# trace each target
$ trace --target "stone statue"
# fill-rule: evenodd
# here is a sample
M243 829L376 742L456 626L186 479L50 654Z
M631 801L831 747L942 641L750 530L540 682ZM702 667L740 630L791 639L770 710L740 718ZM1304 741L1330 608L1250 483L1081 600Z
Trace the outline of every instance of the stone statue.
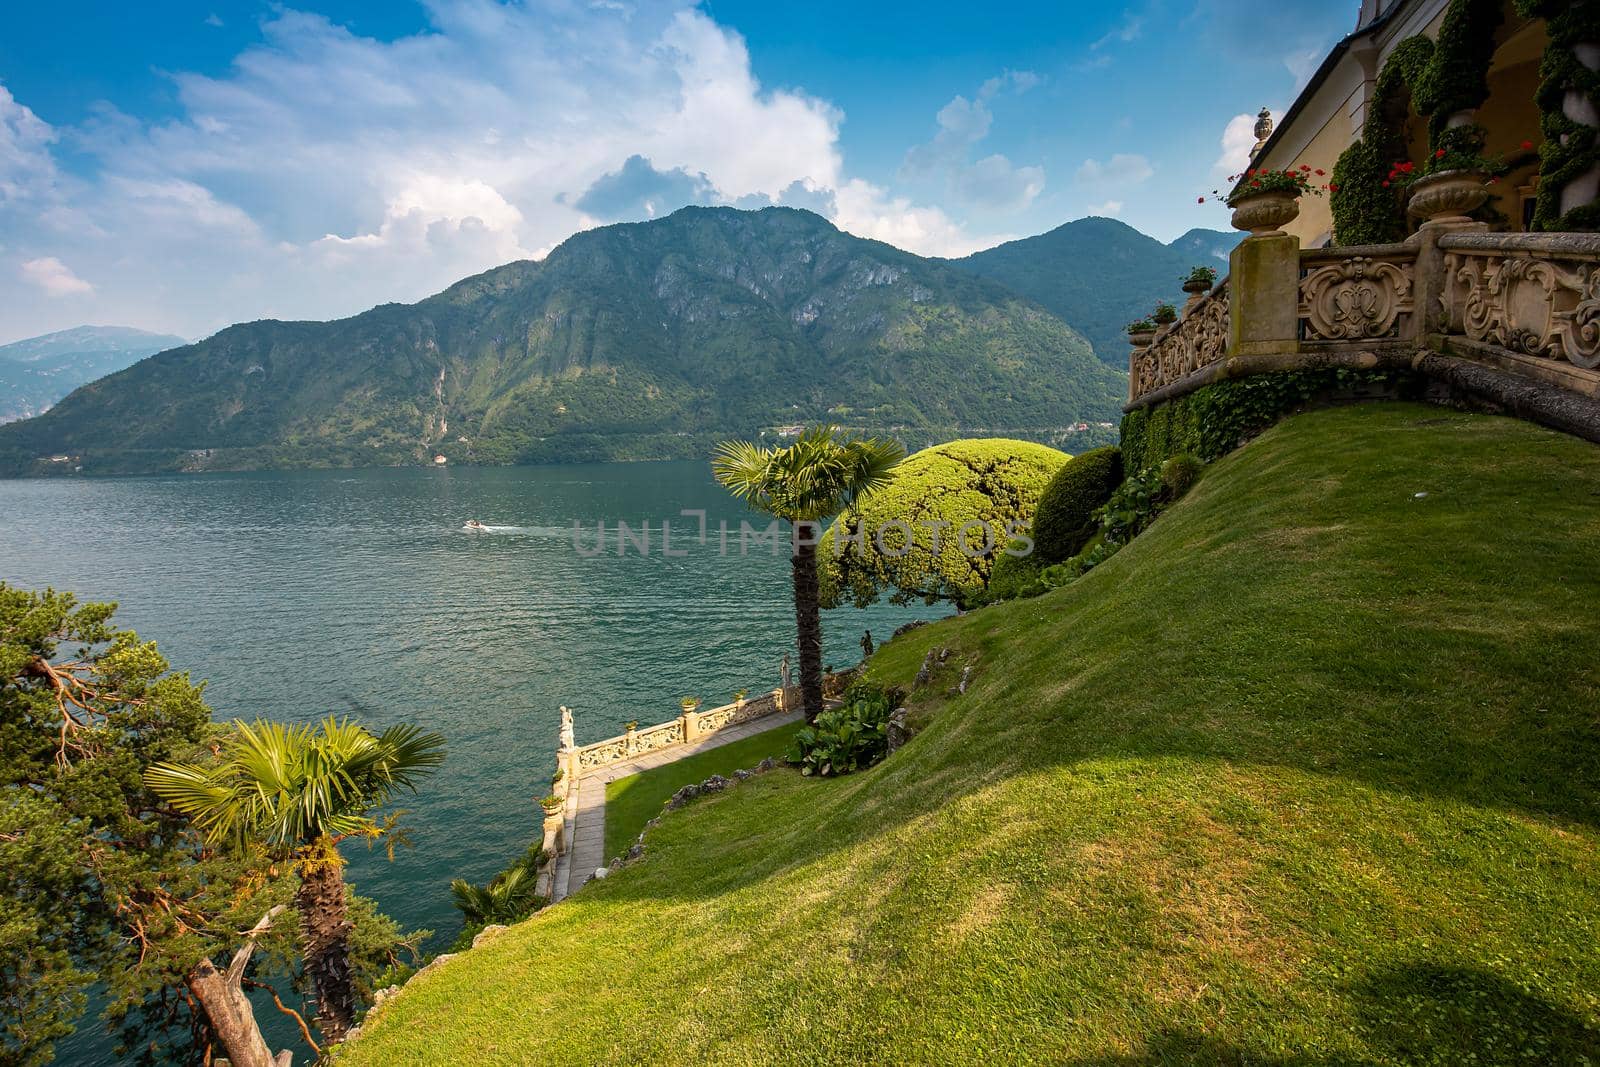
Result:
M874 653L874 644L870 630L866 630L860 642L863 654L863 660L869 659Z
M791 674L790 657L788 653L785 653L781 661L780 670L781 685L784 690L791 688Z
M569 750L576 747L573 720L571 710L565 706L561 707L560 745L563 750Z

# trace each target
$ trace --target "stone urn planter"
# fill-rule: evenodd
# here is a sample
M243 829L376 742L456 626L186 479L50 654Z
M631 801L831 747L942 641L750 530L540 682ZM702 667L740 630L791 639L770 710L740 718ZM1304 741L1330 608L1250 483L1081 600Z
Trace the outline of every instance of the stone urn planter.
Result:
M1470 222L1469 213L1486 203L1490 195L1482 173L1465 170L1439 171L1416 180L1411 187L1408 208L1410 212L1424 218L1427 223L1447 223Z
M1136 349L1143 349L1149 347L1152 343L1157 331L1153 330L1132 331L1128 333L1129 342Z
M1236 229L1250 233L1251 237L1282 236L1282 227L1293 221L1299 214L1298 197L1290 191L1271 190L1237 197L1228 202L1233 211L1231 224Z
M1189 295L1190 299L1196 299L1210 292L1213 283L1203 278L1194 278L1185 281L1182 286L1182 291Z

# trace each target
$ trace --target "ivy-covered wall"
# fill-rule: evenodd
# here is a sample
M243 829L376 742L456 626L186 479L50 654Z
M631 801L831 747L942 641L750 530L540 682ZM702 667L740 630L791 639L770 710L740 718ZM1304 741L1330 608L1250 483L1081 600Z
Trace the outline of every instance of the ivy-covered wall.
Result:
M1341 245L1391 243L1405 239L1407 229L1402 192L1394 187L1385 187L1385 177L1395 162L1409 158L1405 128L1412 107L1413 89L1433 57L1435 48L1433 40L1419 33L1400 42L1391 53L1377 79L1362 136L1343 153L1334 168L1330 198L1335 243Z
M1385 397L1420 398L1426 387L1426 378L1410 372L1349 370L1335 368L1262 375L1218 382L1163 404L1127 413L1121 423L1121 444L1124 468L1130 475L1160 465L1173 455L1188 454L1209 462L1228 453L1290 413L1308 406L1348 399Z

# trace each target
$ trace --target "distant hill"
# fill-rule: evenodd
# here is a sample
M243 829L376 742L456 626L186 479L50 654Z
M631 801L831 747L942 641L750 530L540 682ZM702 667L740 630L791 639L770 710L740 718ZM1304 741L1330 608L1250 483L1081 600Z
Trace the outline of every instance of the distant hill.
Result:
M0 473L46 473L66 467L40 457L74 455L87 472L287 466L356 466L429 462L437 452L454 461L493 463L702 456L719 436L763 433L819 418L900 436L911 446L977 433L1063 442L1067 426L1117 418L1126 380L1094 358L1087 341L1046 310L968 271L843 233L816 214L793 209L686 208L663 219L601 228L572 236L541 262L515 262L469 279L414 305L389 304L335 323L260 321L238 325L83 387L40 418L0 428Z
M997 281L1046 308L1088 338L1101 362L1125 370L1129 353L1124 326L1148 313L1158 300L1182 304L1181 281L1194 265L1215 265L1225 275L1227 256L1244 234L1195 229L1166 245L1113 218L1089 217L1065 224L1042 235L1009 242L952 262L958 267Z
M0 346L0 424L40 414L80 385L126 367L154 353L188 343L184 338L118 326L81 326Z

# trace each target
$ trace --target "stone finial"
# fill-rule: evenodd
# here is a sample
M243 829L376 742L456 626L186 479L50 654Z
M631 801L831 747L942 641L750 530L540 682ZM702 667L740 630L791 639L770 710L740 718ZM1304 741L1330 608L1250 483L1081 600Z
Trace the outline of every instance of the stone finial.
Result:
M575 748L575 736L572 713L568 707L561 706L560 746L564 750L570 750Z
M1261 151L1272 134L1274 127L1271 112L1264 106L1259 113L1254 128L1256 142L1251 151L1251 158L1254 159Z

